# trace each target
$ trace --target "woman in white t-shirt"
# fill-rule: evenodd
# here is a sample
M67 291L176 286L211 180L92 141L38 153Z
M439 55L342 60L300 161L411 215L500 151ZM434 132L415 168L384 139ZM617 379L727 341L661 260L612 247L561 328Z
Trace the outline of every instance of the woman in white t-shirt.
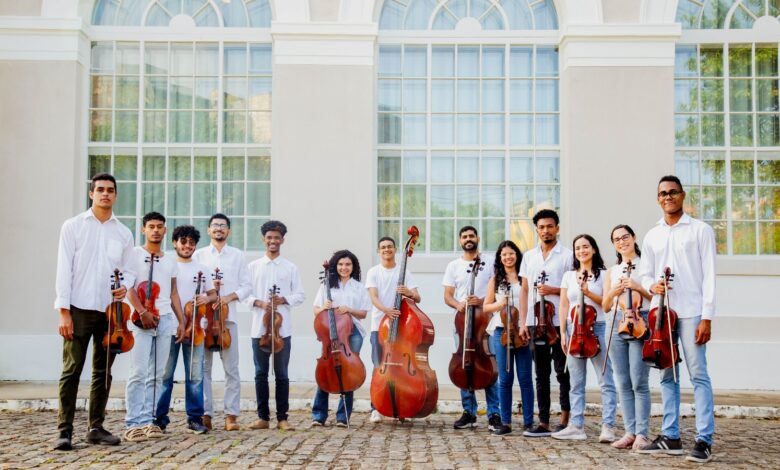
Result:
M534 389L532 375L532 356L530 346L511 348L507 359L506 346L501 345L501 337L505 326L502 322L500 313L509 302L519 310L521 290L521 280L518 273L522 258L520 250L514 242L506 240L499 244L494 260L494 274L489 281L483 307L485 312L494 314L487 328L490 338L491 351L496 355L499 375L499 400L502 425L493 432L500 435L511 433L512 388L516 369L520 388L523 413L524 429L531 429L534 417Z
M601 349L597 355L589 359L594 368L601 391L602 403L602 431L598 442L608 443L616 440L614 428L616 417L617 396L610 364L606 354L606 327L605 316L602 308L603 284L605 276L605 266L594 237L586 234L581 234L574 238L573 245L574 256L573 269L564 274L561 286L561 300L559 314L563 352L568 353L569 347L569 338L573 330L573 320L570 316L570 309L579 305L582 294L586 304L596 309L597 317L594 330ZM571 386L570 392L571 416L569 424L565 429L552 434L552 438L568 440L585 440L584 421L586 373L588 359L576 358L569 355L567 361ZM587 270L589 274L587 282L582 282L583 274Z
M330 289L332 302L328 300L324 285L321 285L314 302L313 310L315 315L324 309L333 308L337 315L349 315L353 322L352 333L348 339L350 348L352 352L359 355L366 332L360 321L366 317L371 304L367 291L361 283L361 273L359 261L355 255L346 249L334 253L329 262L329 266L336 270L331 269L327 279ZM323 391L318 387L316 391L312 409L312 426L323 426L327 420L328 410L328 393ZM353 392L347 392L339 402L336 413L336 426L345 427L352 412Z

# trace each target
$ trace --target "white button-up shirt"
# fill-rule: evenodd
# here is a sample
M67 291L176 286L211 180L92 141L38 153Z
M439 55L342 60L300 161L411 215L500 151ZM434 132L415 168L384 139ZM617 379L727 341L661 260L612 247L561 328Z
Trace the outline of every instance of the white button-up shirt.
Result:
M651 285L659 280L667 266L674 275L668 295L669 305L681 318L689 318L701 315L702 319L712 320L715 314L716 248L714 231L708 224L684 214L675 225L669 226L663 218L648 232L643 241L641 262L638 269L642 287L649 291ZM661 296L655 295L652 301L651 308L658 305Z
M219 268L223 277L219 295L228 295L235 292L239 300L229 303L229 312L227 321L237 322L237 301L243 301L251 292L250 280L244 253L239 249L226 245L219 251L212 243L207 246L196 250L193 256L193 260L207 266L211 271L209 275L214 274L214 269Z
M570 249L563 247L559 239L545 260L541 248L538 246L526 252L523 256L519 272L519 276L526 279L528 283L528 301L526 321L527 326L535 326L535 317L533 313L534 301L541 300L533 287L543 270L548 278L544 284L553 287L560 287L564 274L573 268L573 253ZM553 323L557 326L559 322L558 315L560 299L560 295L546 295L545 301L550 302L555 306L556 314L553 319Z
M55 309L70 309L71 305L81 309L103 311L112 300L111 291L113 273L116 268L122 271L124 279L122 283L125 287L132 286L135 280L135 273L128 267L134 245L132 232L113 215L103 224L97 219L91 209L88 210L67 220L62 226L60 234L56 278L56 298L54 304Z
M305 300L305 295L297 266L281 256L271 260L267 256L263 257L250 263L248 268L251 281L251 294L247 297L246 302L253 312L251 334L252 338L259 338L267 332L262 322L265 310L254 306L255 300L268 301L270 288L275 284L279 290L277 295L286 298L287 304L277 306L276 310L282 317L282 323L278 333L284 338L292 335L291 314L292 307L300 306Z

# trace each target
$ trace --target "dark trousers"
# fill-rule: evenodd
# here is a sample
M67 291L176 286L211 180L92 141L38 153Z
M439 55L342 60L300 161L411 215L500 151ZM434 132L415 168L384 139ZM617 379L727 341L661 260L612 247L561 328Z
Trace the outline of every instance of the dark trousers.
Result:
M569 393L570 389L570 382L568 372L564 372L566 363L566 356L562 350L560 339L553 346L547 345L534 345L533 355L536 377L536 388L537 400L539 411L539 419L541 423L549 423L550 413L550 387L551 363L553 363L559 388L559 400L562 411L570 411ZM533 326L530 330L531 339L535 336Z
M84 310L71 306L71 315L73 323L73 340L63 340L63 368L59 383L58 431L73 432L73 420L75 412L78 388L90 341L93 340L92 373L88 411L89 421L89 428L101 427L105 418L105 411L111 383L110 368L114 358L113 354L108 359L106 350L102 345L103 338L108 328L108 323L104 312ZM106 377L107 367L109 370L108 381Z
M258 338L252 338L252 345L255 370L255 386L257 405L257 413L260 419L270 421L269 399L270 395L268 379L270 364L271 353L260 348ZM277 417L278 421L287 420L289 407L289 383L288 370L291 348L291 337L283 338L284 344L282 350L274 354L275 396Z

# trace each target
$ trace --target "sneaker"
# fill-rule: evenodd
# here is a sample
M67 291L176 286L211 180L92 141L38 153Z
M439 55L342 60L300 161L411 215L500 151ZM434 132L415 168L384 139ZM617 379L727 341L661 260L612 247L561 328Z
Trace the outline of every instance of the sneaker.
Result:
M455 429L474 428L476 427L476 416L472 415L465 410L462 415L459 419L454 422L453 426Z
M68 451L73 449L71 439L71 433L67 431L60 431L58 439L54 442L53 450L57 450Z
M311 421L310 426L312 428L317 427L321 427L325 426L325 422L321 421L319 421L315 419Z
M503 435L508 434L512 432L512 430L511 426L503 424L501 424L491 432L495 435Z
M613 427L606 424L602 424L602 428L601 433L599 437L599 443L611 443L617 440L615 433L615 431Z
M208 432L208 428L200 422L193 421L189 421L187 427L187 432L194 434L204 434Z
M257 419L248 426L250 429L254 430L269 429L269 421L267 420L261 419Z
M492 432L496 431L497 429L501 427L503 423L502 422L500 416L497 414L491 414L488 420L488 430Z
M650 444L651 442L646 436L642 435L637 435L631 448L631 449L635 451Z
M89 444L104 445L118 445L121 441L120 437L115 436L100 426L101 427L92 428L87 434L86 439Z
M123 439L128 442L139 442L148 440L148 437L143 427L138 426L136 427L128 428L123 434Z
M552 433L551 436L552 438L562 440L586 440L587 438L583 428L571 424L562 430Z
M148 424L143 428L145 433L148 438L153 439L160 438L164 437L164 432L160 428L160 427L154 424Z
M635 442L636 438L633 434L625 433L618 441L612 442L611 447L618 449L631 449Z
M686 460L694 462L702 463L706 463L712 460L711 446L705 442L698 439L695 443L694 447L690 453L686 458Z
M681 439L671 439L663 435L659 435L655 440L637 449L636 452L643 454L654 454L663 453L671 455L681 455L684 453L682 448Z
M382 421L382 415L377 411L379 410L372 410L370 417L370 422L373 423L378 423Z
M547 437L553 434L551 430L538 424L535 428L523 431L523 436L528 437Z
M567 428L568 426L568 424L559 423L559 424L554 427L553 432L559 432Z
M349 427L348 426L346 421L337 421L336 423L336 427L345 428Z

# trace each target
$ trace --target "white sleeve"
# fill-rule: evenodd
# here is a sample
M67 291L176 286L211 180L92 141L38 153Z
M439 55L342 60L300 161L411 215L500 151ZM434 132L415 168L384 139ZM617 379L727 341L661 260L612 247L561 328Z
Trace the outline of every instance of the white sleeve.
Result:
M71 232L71 223L66 222L62 227L60 232L57 263L56 279L55 286L56 296L54 304L54 309L70 309L70 304L72 281L72 275L73 259L75 252L75 239Z
M707 320L713 320L715 311L716 263L716 243L713 229L708 225L703 227L699 236L699 252L701 260L703 277L702 280L702 319Z
M456 287L455 262L450 262L446 268L443 276L442 285L448 287ZM407 278L407 287L411 287L408 284L411 281Z

